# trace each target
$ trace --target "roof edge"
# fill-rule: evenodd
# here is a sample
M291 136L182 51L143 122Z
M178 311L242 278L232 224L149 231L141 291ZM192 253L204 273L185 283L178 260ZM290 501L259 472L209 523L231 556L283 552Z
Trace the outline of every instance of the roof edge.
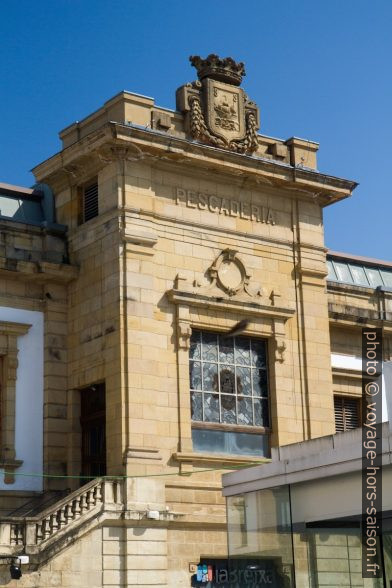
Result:
M360 262L365 265L370 264L368 265L384 266L382 267L392 268L392 261L381 260L374 258L347 253L334 251L332 250L327 250L327 258L328 256L340 259L343 261L349 261Z

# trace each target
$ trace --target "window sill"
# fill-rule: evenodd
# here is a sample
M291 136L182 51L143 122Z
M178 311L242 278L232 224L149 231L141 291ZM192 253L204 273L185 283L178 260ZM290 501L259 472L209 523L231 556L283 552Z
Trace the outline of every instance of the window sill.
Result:
M192 429L219 430L223 431L236 432L240 432L252 434L271 434L271 428L269 427L230 424L209 422L203 421L191 421L191 425Z
M194 465L196 466L201 464L222 465L222 469L230 469L231 467L257 465L271 462L271 458L243 455L232 455L217 453L198 453L192 452L186 453L182 452L172 453L173 460L174 459L182 465Z

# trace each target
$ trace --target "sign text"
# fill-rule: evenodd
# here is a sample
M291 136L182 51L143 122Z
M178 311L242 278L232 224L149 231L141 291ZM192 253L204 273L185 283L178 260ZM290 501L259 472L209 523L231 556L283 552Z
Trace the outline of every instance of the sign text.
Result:
M258 205L200 192L196 192L191 190L186 190L182 188L176 188L176 204L185 204L187 207L202 210L208 210L211 212L253 221L272 225L276 224L276 213L272 209Z

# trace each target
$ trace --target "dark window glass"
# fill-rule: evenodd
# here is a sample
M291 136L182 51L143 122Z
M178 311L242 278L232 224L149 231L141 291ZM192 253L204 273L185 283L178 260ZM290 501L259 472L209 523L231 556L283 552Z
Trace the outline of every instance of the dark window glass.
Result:
M82 475L88 478L82 482L84 483L91 477L101 476L106 474L106 463L105 402L105 383L100 383L88 387L81 390L81 416L80 420L81 424L82 440Z

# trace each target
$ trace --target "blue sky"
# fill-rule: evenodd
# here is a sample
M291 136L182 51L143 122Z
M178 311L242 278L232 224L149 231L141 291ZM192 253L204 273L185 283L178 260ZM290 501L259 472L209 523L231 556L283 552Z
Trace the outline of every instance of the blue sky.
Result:
M243 86L261 109L261 133L285 139L293 135L320 142L319 170L361 182L351 198L325 210L326 245L332 249L392 260L390 241L392 208L390 169L392 86L391 66L392 42L392 0L283 0L279 2L268 0L201 0L194 2L173 0L0 0L0 25L1 41L0 68L1 80L0 105L2 116L0 148L0 181L24 185L33 184L31 168L60 149L57 131L100 107L104 101L123 89L153 96L158 104L172 109L175 104L175 88L196 77L188 61L188 55L215 53L245 62L247 73Z

